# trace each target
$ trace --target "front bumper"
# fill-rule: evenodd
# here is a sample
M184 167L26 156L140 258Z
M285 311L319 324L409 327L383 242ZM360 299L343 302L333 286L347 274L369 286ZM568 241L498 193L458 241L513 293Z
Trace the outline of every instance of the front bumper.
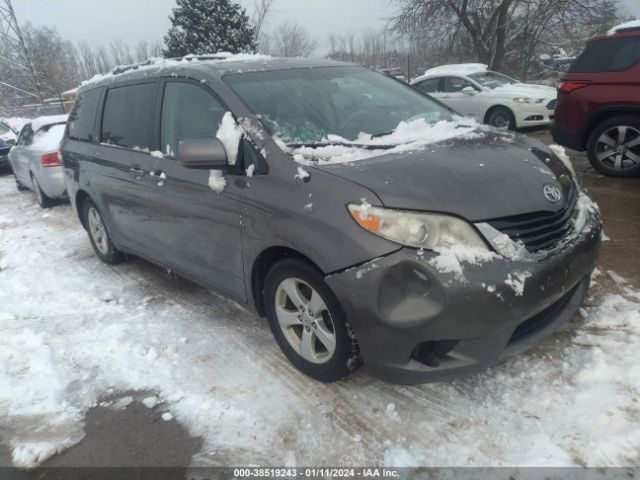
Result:
M516 125L519 128L541 126L548 126L554 121L555 111L547 109L546 102L539 104L527 104L519 106L514 110Z
M365 368L371 375L393 383L412 384L436 381L479 371L526 350L550 334L576 313L589 288L590 275L595 268L602 226L597 215L593 215L584 232L571 244L543 261L513 261L502 258L479 265L464 264L464 278L436 270L429 262L436 254L427 252L422 257L413 249L403 249L361 267L327 277L327 281L342 303L358 341ZM527 275L522 291L514 286L517 274Z

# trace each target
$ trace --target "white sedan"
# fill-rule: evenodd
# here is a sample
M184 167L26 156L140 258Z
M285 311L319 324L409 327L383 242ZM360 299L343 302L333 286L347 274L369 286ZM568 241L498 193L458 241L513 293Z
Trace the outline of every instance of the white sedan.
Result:
M488 70L487 64L458 64L437 67L426 71L424 75L415 79L411 83L414 88L435 98L462 115L474 117L480 122L496 127L509 129L540 126L547 126L553 121L557 95L556 89L548 86L522 83L505 75Z
M30 189L34 191L37 201L42 208L52 207L59 199L66 198L66 188L59 149L59 145L64 133L67 120L67 115L40 117L26 123L21 131L16 144L9 152L9 159L14 174L18 190Z

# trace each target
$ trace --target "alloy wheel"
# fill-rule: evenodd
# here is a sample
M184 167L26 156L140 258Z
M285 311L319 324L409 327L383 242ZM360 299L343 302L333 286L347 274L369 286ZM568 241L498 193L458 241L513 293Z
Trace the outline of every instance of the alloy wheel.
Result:
M617 170L625 170L637 166L640 162L640 131L634 127L621 125L609 129L602 133L596 142L596 157L599 162L608 167Z
M280 283L276 290L275 297L275 312L280 327L287 341L297 354L307 361L316 364L322 364L328 362L332 357L336 348L336 335L333 320L326 304L318 292L307 283L297 278L287 278Z
M99 213L96 208L92 206L89 209L87 214L89 231L96 246L102 254L107 255L109 251L109 242L105 226Z
M511 119L509 113L504 110L500 109L491 113L488 124L492 126L501 129L508 129L511 124Z

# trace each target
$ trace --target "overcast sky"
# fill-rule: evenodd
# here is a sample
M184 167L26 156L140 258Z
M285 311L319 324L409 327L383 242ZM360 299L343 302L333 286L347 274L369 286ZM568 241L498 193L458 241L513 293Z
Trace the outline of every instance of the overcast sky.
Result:
M169 27L168 17L176 0L104 0L99 3L93 0L12 0L19 23L30 21L38 25L55 26L65 38L74 41L85 41L94 46L105 45L119 38L129 43L134 43L141 40L161 40ZM394 11L391 0L277 0L266 29L286 21L296 21L306 26L312 35L320 41L319 54L327 51L327 34L383 28ZM624 0L629 12L640 17L640 0ZM241 0L251 13L253 0Z

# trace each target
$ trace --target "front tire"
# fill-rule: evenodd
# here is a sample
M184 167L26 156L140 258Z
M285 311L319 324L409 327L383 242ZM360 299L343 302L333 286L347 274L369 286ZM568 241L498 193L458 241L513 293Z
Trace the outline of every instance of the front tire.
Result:
M512 112L507 108L498 106L490 109L486 116L485 123L493 127L501 129L510 130L514 130L516 126L515 122L515 118Z
M310 377L321 382L335 382L347 376L359 366L360 360L358 347L341 305L319 272L307 263L293 259L287 259L279 262L272 267L265 280L264 298L267 315L273 335L285 355L298 370Z
M626 115L614 117L603 122L594 129L589 138L587 149L590 163L597 171L605 175L619 177L631 177L640 175L640 117Z
M101 261L109 265L121 263L124 257L122 253L116 249L111 239L101 215L96 205L92 201L87 199L82 203L83 222L95 253Z

